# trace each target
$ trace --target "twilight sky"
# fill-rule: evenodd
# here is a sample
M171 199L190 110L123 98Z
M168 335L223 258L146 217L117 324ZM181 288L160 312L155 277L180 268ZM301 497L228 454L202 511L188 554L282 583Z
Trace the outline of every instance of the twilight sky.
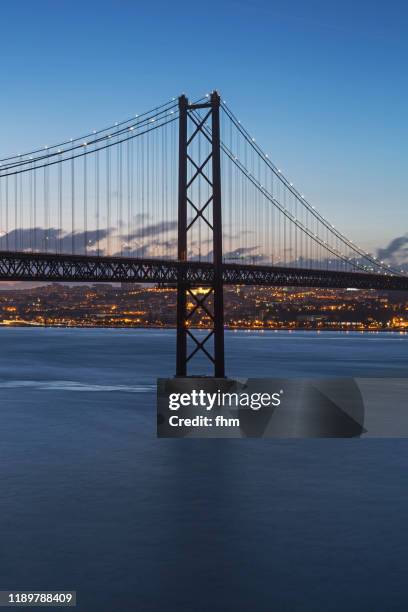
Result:
M369 250L384 246L393 238L408 233L407 181L408 145L408 6L404 0L358 0L351 1L295 0L289 3L258 0L229 0L199 3L184 2L76 1L24 1L2 4L0 51L2 62L0 97L0 156L75 136L143 111L184 91L193 99L216 87L257 141L309 200L344 233Z

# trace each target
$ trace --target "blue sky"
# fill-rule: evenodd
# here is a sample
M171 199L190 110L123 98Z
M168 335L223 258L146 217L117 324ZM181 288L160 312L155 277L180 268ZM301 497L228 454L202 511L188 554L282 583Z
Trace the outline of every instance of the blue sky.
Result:
M132 115L184 91L195 98L216 87L266 151L316 207L347 235L369 249L385 245L392 238L408 232L407 188L408 136L408 36L408 9L404 1L324 1L318 0L283 2L263 1L173 2L85 1L23 2L2 4L0 118L0 153L15 152L86 132Z

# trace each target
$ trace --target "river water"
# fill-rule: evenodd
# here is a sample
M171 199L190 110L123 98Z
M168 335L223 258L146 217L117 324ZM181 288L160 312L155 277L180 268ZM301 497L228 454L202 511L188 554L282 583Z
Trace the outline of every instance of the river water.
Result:
M0 376L1 439L0 450L0 590L77 590L78 609L85 612L172 611L273 611L407 611L406 585L408 492L407 488L408 444L405 440L157 440L155 430L155 378L174 374L174 331L154 330L100 330L4 328L0 330L1 353ZM230 376L374 376L405 377L408 369L408 336L397 334L286 332L231 332L226 334L227 368Z

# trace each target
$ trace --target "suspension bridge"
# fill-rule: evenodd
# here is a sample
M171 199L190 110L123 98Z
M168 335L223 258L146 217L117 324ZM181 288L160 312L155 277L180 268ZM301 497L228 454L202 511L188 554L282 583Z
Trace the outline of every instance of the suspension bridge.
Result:
M184 94L146 112L77 138L0 159L0 280L31 281L171 283L177 287L177 326L176 375L186 377L189 363L198 352L212 362L217 378L225 375L224 357L223 284L408 290L408 277L403 270L388 265L347 238L310 204L258 145L217 92L212 93L191 103ZM193 329L198 311L205 312L209 328L204 337Z

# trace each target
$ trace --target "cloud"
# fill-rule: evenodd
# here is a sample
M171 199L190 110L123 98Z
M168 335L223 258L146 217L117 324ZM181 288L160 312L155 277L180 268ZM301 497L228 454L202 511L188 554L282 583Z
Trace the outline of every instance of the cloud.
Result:
M71 233L64 233L61 229L53 228L46 229L39 227L31 229L24 228L10 231L0 237L0 250L25 251L30 250L44 252L44 251L55 252L71 252L73 247L76 254L81 254L85 253L85 243L88 249L96 246L98 241L103 241L106 237L112 233L112 229L91 230L86 232L82 231Z
M230 251L224 252L223 257L224 261L234 263L252 264L266 262L266 256L260 253L255 253L255 251L259 251L260 247L258 246L251 247L243 247ZM189 259L195 261L199 260L205 262L213 262L213 252L212 250L207 253L204 253L199 256L196 252L189 253Z
M408 250L406 245L408 245L408 234L397 237L391 240L387 247L378 249L377 254L380 260L386 261L390 263L402 263L407 261Z
M149 252L150 245L141 245L134 248L128 246L123 249L123 255L127 257L134 258L149 258L153 256ZM120 256L122 253L118 252L113 255L116 256Z
M258 255L253 252L259 250L260 247L258 246L236 248L235 250L224 253L224 259L229 260L243 260L248 259L252 261L254 257L258 258L262 256Z
M128 236L123 237L131 240L139 238L143 238L160 235L166 232L177 230L178 222L175 220L171 221L166 221L141 227L134 232Z
M153 239L146 243L127 244L122 250L123 251L114 253L114 256L118 256L123 255L127 257L142 258L144 257L149 258L166 258L175 259L177 252L177 238L167 240Z

